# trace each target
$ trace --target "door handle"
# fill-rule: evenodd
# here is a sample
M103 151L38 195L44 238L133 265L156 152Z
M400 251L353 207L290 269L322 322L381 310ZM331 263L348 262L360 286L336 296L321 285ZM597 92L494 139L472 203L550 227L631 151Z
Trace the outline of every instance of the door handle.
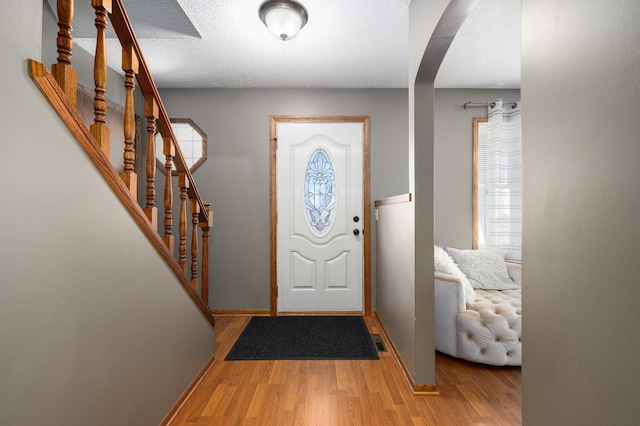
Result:
M354 229L353 232L354 235L357 236L361 233L360 232L358 229Z

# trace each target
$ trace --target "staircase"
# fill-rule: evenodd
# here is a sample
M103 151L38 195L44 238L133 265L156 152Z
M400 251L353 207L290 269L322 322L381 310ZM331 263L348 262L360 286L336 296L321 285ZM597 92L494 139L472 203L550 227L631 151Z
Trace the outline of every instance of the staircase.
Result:
M71 33L74 11L74 0L57 0L57 8L59 33L56 41L58 56L50 71L41 63L30 59L28 69L30 76L113 190L139 227L176 277L194 304L213 327L214 321L209 305L209 235L214 220L210 203L203 201L178 144L168 116L148 68L121 0L90 0L95 11L96 45L94 69L95 95L93 104L94 122L87 127L77 112L77 72L72 63L73 41ZM110 22L122 47L122 67L124 74L125 98L123 135L113 134L106 123L107 105L106 98L107 68L106 31ZM136 159L134 146L135 134L135 113L134 94L136 83L142 93L144 115L146 119L146 151L143 159ZM162 136L165 172L163 198L164 216L161 224L158 220L158 208L156 204L156 132ZM112 140L124 139L124 169L119 173L110 160ZM145 194L142 204L138 202L138 173L135 164L141 172L144 159ZM175 207L178 219L178 244L176 250L173 232ZM174 193L179 195L179 205L174 207ZM177 183L172 178L172 174L177 172ZM188 244L190 257L186 258Z

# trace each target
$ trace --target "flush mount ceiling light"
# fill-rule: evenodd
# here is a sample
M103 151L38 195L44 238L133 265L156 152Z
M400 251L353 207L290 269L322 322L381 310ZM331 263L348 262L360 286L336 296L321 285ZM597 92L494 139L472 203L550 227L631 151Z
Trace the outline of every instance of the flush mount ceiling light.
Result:
M308 17L306 9L300 4L292 0L268 0L261 4L259 11L260 18L274 36L283 41L289 40L295 37L301 29L307 23Z

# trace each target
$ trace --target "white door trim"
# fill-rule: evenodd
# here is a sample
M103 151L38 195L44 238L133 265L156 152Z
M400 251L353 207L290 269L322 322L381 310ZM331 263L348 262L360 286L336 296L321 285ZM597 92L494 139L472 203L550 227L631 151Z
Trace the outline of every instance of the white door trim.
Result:
M277 176L276 170L277 122L318 123L330 123L353 122L363 123L363 209L363 268L364 314L368 316L371 312L371 250L370 246L371 236L370 218L371 214L370 199L370 116L270 116L270 123L270 252L271 262L270 285L270 312L272 316L278 315L277 291L278 293L277 272Z

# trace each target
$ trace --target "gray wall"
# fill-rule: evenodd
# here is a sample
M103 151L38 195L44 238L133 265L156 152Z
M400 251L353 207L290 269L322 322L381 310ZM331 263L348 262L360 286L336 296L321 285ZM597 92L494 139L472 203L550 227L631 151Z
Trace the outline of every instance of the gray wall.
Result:
M434 185L434 239L437 244L470 250L472 246L472 151L473 117L487 117L487 108L477 107L464 109L463 105L469 101L485 103L500 97L507 101L520 100L520 90L444 89L435 89Z
M640 261L640 103L640 31L640 5L637 1L523 0L522 71L524 191L523 294L523 420L526 425L636 425L640 414L640 377L638 328L640 323Z
M414 239L415 210L412 202L406 202L381 205L376 208L378 218L375 222L378 239L376 254L376 263L378 274L378 289L377 314L398 353L405 367L412 377L416 377L416 324L415 317L416 311L414 273L415 268L414 261L415 244Z
M203 199L213 202L214 225L211 235L210 278L210 306L215 309L269 309L270 270L269 243L269 115L371 115L371 196L373 200L406 191L407 185L406 165L407 161L407 91L402 89L323 90L275 89L163 89L160 94L170 117L190 117L208 134L208 160L193 174ZM372 284L375 299L375 265L373 265ZM372 235L372 253L375 253L375 235Z
M414 293L414 299L410 307L400 302L392 308L397 312L403 312L394 327L400 326L403 321L413 320L415 324L415 334L412 349L415 355L415 370L413 374L413 382L420 385L435 384L435 355L433 307L433 211L434 119L433 84L436 74L425 53L441 15L449 2L445 0L432 1L422 0L415 0L410 4L409 53L409 189L413 196L414 220L414 239L413 280L401 284ZM407 317L412 312L416 313L411 317Z
M200 314L76 142L27 75L26 58L40 59L42 0L13 0L4 5L0 20L0 37L2 41L3 77L0 81L3 154L0 158L0 167L7 180L0 190L0 272L0 425L158 424L212 354L213 331Z

